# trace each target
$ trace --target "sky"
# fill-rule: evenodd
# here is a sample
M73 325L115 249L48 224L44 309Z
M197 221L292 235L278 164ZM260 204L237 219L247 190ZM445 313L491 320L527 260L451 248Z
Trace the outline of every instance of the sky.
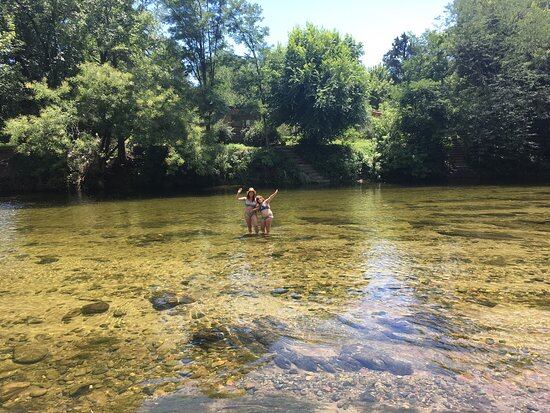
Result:
M344 34L349 34L362 43L365 51L364 62L368 67L380 63L384 54L391 46L393 39L404 31L411 31L416 34L420 34L428 28L433 28L438 24L437 17L442 16L450 0L293 0L254 0L263 7L264 24L270 28L270 35L268 40L271 44L286 43L289 31L296 26L303 26L308 22L330 29L335 29Z

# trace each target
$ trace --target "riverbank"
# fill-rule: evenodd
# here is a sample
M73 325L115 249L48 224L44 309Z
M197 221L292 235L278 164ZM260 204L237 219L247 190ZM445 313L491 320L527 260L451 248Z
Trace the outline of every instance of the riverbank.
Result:
M384 183L377 170L376 154L373 145L366 141L310 147L302 145L260 148L241 145L216 145L196 159L173 166L165 147L147 151L136 151L124 166L114 165L102 175L91 175L79 192L90 195L112 197L148 195L172 195L208 191L212 188L246 185L295 188L322 186L345 186L358 183ZM6 146L0 148L0 196L31 194L60 193L78 193L73 183L69 184L67 166L60 160L27 156L16 153L12 147ZM395 179L385 183L410 186L441 185L494 185L539 184L550 183L550 174L529 174L526 170L526 175L516 178L483 176L471 173L465 176L452 174L429 180Z

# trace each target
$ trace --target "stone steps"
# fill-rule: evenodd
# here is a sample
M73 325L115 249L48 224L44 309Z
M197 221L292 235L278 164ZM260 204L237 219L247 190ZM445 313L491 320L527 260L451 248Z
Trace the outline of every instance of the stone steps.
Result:
M450 176L457 178L470 178L474 176L474 173L468 165L466 161L465 150L462 144L455 142L448 155L448 161L451 167Z
M329 180L322 175L314 168L307 162L297 154L293 148L286 146L287 147L278 147L277 150L294 163L298 168L304 177L304 180L308 183L313 184L326 185L330 184L330 180Z

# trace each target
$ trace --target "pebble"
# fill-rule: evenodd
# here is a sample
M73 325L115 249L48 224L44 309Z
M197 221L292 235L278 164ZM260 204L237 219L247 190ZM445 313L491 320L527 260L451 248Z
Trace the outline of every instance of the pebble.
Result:
M38 387L34 387L29 391L29 395L34 398L40 397L44 396L47 392L47 389Z
M113 317L117 317L118 318L122 317L126 315L126 312L124 310L120 309L116 309L113 314Z
M14 348L13 353L13 362L21 364L33 364L38 362L45 358L49 353L47 349L37 345L32 345L24 345Z
M285 294L289 291L288 290L287 288L276 288L271 291L272 296L273 295L280 295Z
M24 390L30 386L31 382L13 382L3 385L0 389L0 402L5 402L16 396Z
M106 312L109 308L109 304L103 301L98 301L88 304L87 304L81 307L81 313L85 315L90 315L102 313Z

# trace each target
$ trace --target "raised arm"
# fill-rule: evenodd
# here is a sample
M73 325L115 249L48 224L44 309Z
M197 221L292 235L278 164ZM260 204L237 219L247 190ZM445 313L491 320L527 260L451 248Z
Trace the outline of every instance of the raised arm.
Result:
M244 189L240 188L239 188L236 195L236 199L240 201L243 200L247 199L245 198L247 197L239 197L239 195L242 191Z
M270 203L271 200L277 195L278 191L278 188L274 193L269 196L265 201L266 203Z

